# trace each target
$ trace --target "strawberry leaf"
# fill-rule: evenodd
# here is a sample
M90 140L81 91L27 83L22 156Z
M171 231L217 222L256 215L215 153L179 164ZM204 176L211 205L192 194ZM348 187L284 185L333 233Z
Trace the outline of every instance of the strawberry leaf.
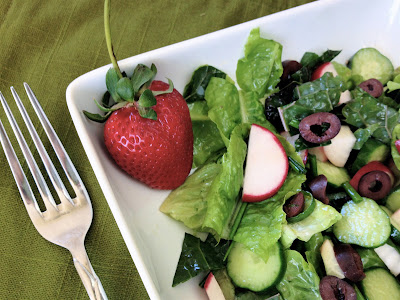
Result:
M144 108L150 107L156 105L157 102L156 99L151 90L147 89L140 95L138 102L138 104L142 107L146 107Z
M88 112L84 110L83 112L86 117L91 120L96 122L101 123L105 122L108 118L110 116L111 112L109 112L103 116L99 114L96 114Z
M132 102L134 97L134 91L131 82L128 77L124 77L120 79L119 80L116 85L116 90L119 96L124 100Z
M153 63L150 69L146 66L142 64L138 64L134 71L132 76L131 79L132 86L136 94L141 88L144 84L147 88L150 84L151 82L154 78L157 72L157 70L154 65Z
M138 105L138 110L141 117L154 120L157 120L157 113L151 108L147 108L139 106Z
M112 98L117 102L121 100L121 98L117 92L117 84L120 78L117 72L114 68L110 68L107 73L106 76L106 83L107 89L109 92Z
M162 91L153 91L153 95L156 96L164 94L167 94L172 92L174 88L173 82L168 78L167 77L169 85L169 86L168 90Z

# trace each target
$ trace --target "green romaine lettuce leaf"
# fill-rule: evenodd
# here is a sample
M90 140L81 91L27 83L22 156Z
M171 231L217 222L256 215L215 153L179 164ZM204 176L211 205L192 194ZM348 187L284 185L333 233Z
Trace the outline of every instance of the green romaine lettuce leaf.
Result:
M319 282L320 280L314 268L304 260L301 254L293 250L286 250L285 253L287 264L287 268L284 276L280 283L276 286L283 299L292 300L322 300L319 291Z
M190 103L198 101L205 101L204 97L205 91L209 82L212 77L226 78L228 76L224 72L212 66L204 65L195 70L190 81L185 87L183 95L187 103Z
M386 268L385 264L380 258L373 248L366 248L358 246L353 247L357 251L360 256L363 266L364 270L366 270L370 268L375 268L377 267L382 268Z
M323 277L325 275L324 272L324 265L320 251L320 248L324 240L322 233L317 233L313 235L309 241L305 243L305 249L306 247L305 255L308 263L312 265L316 271L319 277Z
M400 170L400 156L399 152L396 147L395 144L397 140L400 140L400 124L397 124L394 128L392 133L391 148L391 154L394 162L397 168Z
M160 207L160 211L166 214L175 220L183 222L187 227L197 231L202 229L203 224L207 209L207 202L206 197L214 180L221 171L222 167L220 164L210 163L198 169L186 179L186 181L179 187L171 192L167 198L164 201Z
M217 242L210 234L207 238L205 242L203 242L198 238L185 232L184 242L183 240L182 250L172 284L173 287L190 279L205 271L222 269L224 267L224 263L223 259L229 247L229 242L224 240Z
M295 73L291 75L292 79L300 83L302 83L310 81L313 71L320 65L326 62L328 62L335 58L341 51L327 50L320 57L318 54L311 52L306 52L303 56L300 62L302 64L302 68Z
M246 123L235 128L232 133L227 151L223 156L221 160L222 169L212 183L206 197L207 205L207 211L204 220L203 227L203 231L211 232L218 238L220 237L235 207L236 200L243 183L243 166L247 151L247 146L243 138L248 135L249 127Z
M284 183L280 190L273 196L265 201L248 204L238 229L234 237L234 241L242 243L249 249L261 257L268 257L268 249L280 239L282 230L282 224L286 222L283 206L286 200L300 191L302 183L306 181L306 176L290 170Z
M389 92L390 92L400 89L400 74L399 74L394 77L393 81L388 81L387 86L389 90Z
M217 158L222 155L221 152L225 152L225 144L216 125L208 116L208 107L206 101L198 101L193 103L188 104L189 109L192 122L193 134L194 138L193 145L193 166L194 168L211 161L216 160L212 158Z
M300 121L307 116L317 112L329 112L338 104L341 92L345 90L344 82L338 77L333 77L331 73L325 73L322 77L316 80L302 84L295 89L295 95L296 101L282 107L284 120L286 124L295 121L301 122Z
M293 231L296 235L298 239L306 242L309 241L312 236L317 233L326 230L342 218L341 214L335 209L332 206L323 204L323 203L315 199L316 203L316 206L314 210L308 217L301 221L294 223L287 224Z
M378 140L388 145L391 141L393 128L399 123L399 112L392 108L384 104L379 102L373 97L359 88L357 88L352 92L354 100L349 102L343 107L342 112L346 122L349 124L359 128L365 128L374 124L379 124L379 127L373 132L372 136Z
M282 49L282 45L272 40L265 39L260 37L260 32L259 28L256 28L251 31L245 46L245 54L244 58L240 59L237 64L236 74L237 82L241 89L247 92L254 91L260 98L267 94L271 94L276 91L276 87L280 80L283 70L281 61Z

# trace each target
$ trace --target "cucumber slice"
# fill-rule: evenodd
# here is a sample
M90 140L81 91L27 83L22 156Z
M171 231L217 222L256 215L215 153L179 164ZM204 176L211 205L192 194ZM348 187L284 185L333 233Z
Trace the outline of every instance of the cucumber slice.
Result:
M228 256L227 269L228 273L232 280L238 287L245 288L255 292L264 291L273 286L282 279L285 272L285 267L286 267L283 250L279 242L271 246L267 263L260 257L248 249L242 244L235 241Z
M368 163L372 161L377 161L382 162L386 160L390 152L390 147L377 140L373 139L369 139L362 147L355 160L351 168L351 173L355 174L359 169Z
M345 182L350 181L350 177L346 169L345 168L337 167L332 164L329 162L322 162L318 160L316 160L317 164L317 169L318 175L324 174L327 178L328 184L336 188L338 188Z
M368 300L396 299L400 299L400 286L395 277L391 274L385 269L381 268L376 268L365 271L366 277L361 282L361 289L363 293Z
M383 245L388 239L390 235L391 229L389 217L379 206L375 201L364 197L361 202L357 203L350 201L343 205L341 212L342 218L334 224L333 229L334 234L340 242L354 244L364 247L377 247Z
M386 200L386 207L393 212L394 212L400 208L400 186L397 186L394 191L391 192L388 196Z
M308 217L314 210L316 206L316 202L314 198L311 193L304 191L301 192L303 193L305 200L305 204L303 212L302 212L296 216L292 217L287 219L288 223L293 223L298 222Z
M376 49L374 48L364 48L356 52L352 58L350 62L350 67L352 71L353 76L361 76L363 80L374 78L380 81L384 85L391 79L394 71L394 68L390 60ZM355 83L358 85L362 81Z

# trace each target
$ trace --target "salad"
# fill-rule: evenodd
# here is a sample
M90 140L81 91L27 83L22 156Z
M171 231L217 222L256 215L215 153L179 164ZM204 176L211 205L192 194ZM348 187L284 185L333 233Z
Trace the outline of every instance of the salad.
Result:
M173 280L173 287L198 276L210 299L264 299L276 295L277 299L400 299L400 285L397 277L400 273L400 191L398 187L400 162L400 76L388 58L375 48L363 48L356 52L346 66L333 61L340 51L328 50L321 54L306 52L300 61L281 61L282 45L275 41L262 38L258 28L251 31L244 49L244 57L237 62L236 83L224 72L212 66L200 66L194 73L183 94L189 108L193 131L193 166L195 170L182 185L171 192L160 208L162 212L189 227L182 244L182 251ZM206 239L199 239L199 232L209 233Z

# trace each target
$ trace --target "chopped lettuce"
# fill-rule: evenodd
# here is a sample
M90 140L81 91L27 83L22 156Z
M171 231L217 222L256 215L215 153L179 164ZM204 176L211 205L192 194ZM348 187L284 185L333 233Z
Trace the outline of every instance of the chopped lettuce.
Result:
M259 28L256 28L251 31L245 46L245 57L241 59L237 62L236 76L239 87L246 92L255 92L258 96L260 98L267 94L271 94L277 91L276 87L280 80L283 70L281 59L282 51L282 45L272 40L261 38Z
M316 202L316 206L314 210L308 217L301 221L294 223L287 224L296 235L298 239L306 242L309 241L312 236L317 233L326 230L342 218L341 214L335 209L332 206L323 204L323 203L315 199Z
M391 140L393 128L399 123L400 119L399 112L396 110L378 101L373 97L359 88L357 88L351 92L354 100L349 102L343 107L342 112L346 122L349 124L359 128L366 128L371 125L375 124L379 124L379 127L372 134L373 137L386 144L389 144Z
M188 105L192 122L193 134L194 138L193 145L193 167L195 168L208 162L213 161L220 156L226 151L224 142L221 137L218 129L216 125L208 116L208 107L206 101L197 101Z
M175 286L188 280L196 276L202 272L206 271L222 269L224 265L223 259L229 247L229 241L216 241L211 234L209 235L204 243L198 238L186 233L183 241L182 250L177 267L174 277L172 286Z
M400 124L397 124L394 128L392 133L391 146L391 154L394 162L397 168L400 170L400 154L395 144L397 140L400 140Z
M387 85L389 92L392 92L396 90L400 89L400 74L399 74L394 77L393 81L388 81Z
M183 222L187 227L197 231L201 230L207 210L207 202L206 198L210 189L210 187L214 180L221 171L222 167L220 164L210 163L198 169L191 175L187 178L183 185L172 191L162 204L160 207L160 211L166 214L175 220Z
M322 300L319 291L319 282L320 280L313 266L307 263L304 259L301 254L294 250L286 250L285 253L287 264L287 268L284 276L280 283L276 286L283 299L292 300Z
M209 82L212 77L226 78L228 76L224 72L212 66L204 65L195 70L190 81L185 87L183 95L187 103L192 103L198 101L204 101L205 91Z
M222 169L212 183L206 197L207 205L207 211L204 220L203 227L203 231L211 232L219 239L235 207L236 200L243 183L243 166L247 151L247 146L243 138L248 135L249 130L249 126L244 124L235 128L232 133L227 151L223 156L221 160Z
M338 103L340 98L341 92L345 90L344 82L338 77L333 77L331 72L326 73L320 78L314 81L305 83L297 87L294 91L296 101L282 107L283 112L284 122L288 124L295 121L299 122L307 116L317 112L330 112Z
M317 233L313 235L309 241L305 243L305 249L306 247L305 255L308 263L312 265L316 271L319 276L319 277L323 277L325 275L324 272L324 266L320 250L320 248L325 239L324 238L322 234L323 233Z
M282 230L282 225L285 221L286 216L283 210L283 206L286 200L301 190L302 183L306 180L306 176L302 174L299 174L291 170L288 175L281 189L273 196L265 201L254 203L249 203L236 233L234 237L234 240L243 244L249 249L263 258L268 257L268 249L280 239Z

